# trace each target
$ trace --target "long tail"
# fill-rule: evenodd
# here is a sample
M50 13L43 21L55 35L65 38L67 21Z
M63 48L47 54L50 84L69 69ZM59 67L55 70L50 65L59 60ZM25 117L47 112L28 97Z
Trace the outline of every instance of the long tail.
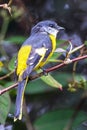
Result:
M24 92L28 79L28 77L24 80L19 82L17 91L16 104L15 108L16 107L15 109L14 120L15 122L17 119L21 120L22 116L22 108L23 104Z

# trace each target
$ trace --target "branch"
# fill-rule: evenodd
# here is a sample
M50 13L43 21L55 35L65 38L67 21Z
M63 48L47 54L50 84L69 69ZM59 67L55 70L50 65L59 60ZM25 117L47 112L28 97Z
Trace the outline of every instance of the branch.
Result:
M0 7L1 7L8 10L11 15L11 7L8 7L11 5L12 1L13 0L9 0L8 5L7 3L3 4L0 5Z
M48 73L49 72L51 72L55 70L63 67L67 65L68 64L73 63L77 61L82 60L87 58L87 55L83 55L85 56L82 56L75 58L71 60L69 61L71 62L64 62L53 67L47 69L44 71Z
M81 60L86 59L87 57L87 55L83 55L85 56L82 56L75 58L69 61L71 62L68 63L64 62L60 64L56 65L53 67L46 69L45 72L48 73L63 67L67 65L68 64ZM0 90L0 95L1 95L6 92L18 86L18 82L10 86L9 87L2 90ZM42 72L33 76L31 76L30 75L29 80L33 80L38 78L42 76L43 74L44 76L44 72Z
M17 87L18 83L18 82L2 90L0 90L0 95L1 95L10 90L16 87Z
M8 77L14 73L14 71L11 71L11 72L1 77L0 76L0 80L2 80Z

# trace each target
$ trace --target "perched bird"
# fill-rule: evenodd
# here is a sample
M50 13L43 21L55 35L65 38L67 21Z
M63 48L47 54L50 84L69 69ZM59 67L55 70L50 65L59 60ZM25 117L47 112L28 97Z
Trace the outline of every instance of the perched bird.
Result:
M65 29L62 27L58 26L56 22L48 20L46 20L38 23L31 29L31 33L29 38L24 42L18 53L16 64L16 74L18 78L18 87L17 91L16 106L14 118L14 121L18 120L17 119L21 120L22 116L22 109L24 93L25 87L27 83L28 79L28 78L33 70L36 70L42 67L46 64L48 60L52 55L56 48L56 37L58 32L62 29Z

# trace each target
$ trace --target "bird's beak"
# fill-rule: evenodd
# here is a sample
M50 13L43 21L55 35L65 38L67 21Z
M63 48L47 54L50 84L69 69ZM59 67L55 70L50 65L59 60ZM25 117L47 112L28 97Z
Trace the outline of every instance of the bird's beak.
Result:
M60 39L61 39L61 38L64 33L65 28L60 26L59 25L57 30L59 30L57 34L57 38Z
M65 28L60 26L57 26L57 29L60 30L65 30Z

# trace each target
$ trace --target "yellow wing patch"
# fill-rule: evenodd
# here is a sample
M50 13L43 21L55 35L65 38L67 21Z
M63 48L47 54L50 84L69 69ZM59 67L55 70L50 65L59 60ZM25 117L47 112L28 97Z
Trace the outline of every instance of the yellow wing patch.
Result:
M27 67L27 61L30 54L31 50L32 47L28 45L24 45L26 46L21 46L23 47L19 50L18 57L18 62L17 71L17 75L21 75L23 72Z

